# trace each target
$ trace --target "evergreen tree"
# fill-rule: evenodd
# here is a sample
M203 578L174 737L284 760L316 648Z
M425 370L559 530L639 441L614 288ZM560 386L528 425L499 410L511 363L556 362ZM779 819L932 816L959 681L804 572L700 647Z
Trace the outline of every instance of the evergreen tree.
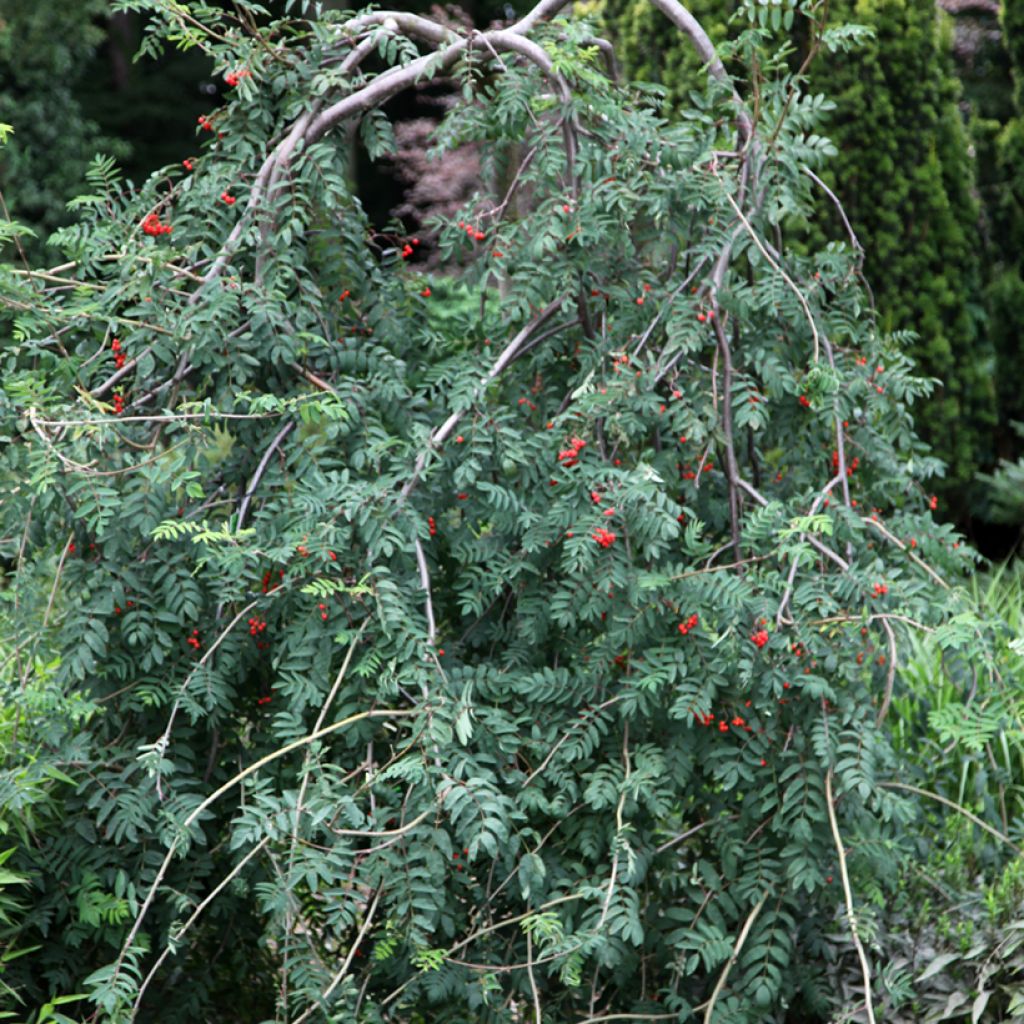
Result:
M997 270L988 288L987 295L993 338L1000 369L998 377L1000 422L1005 432L1001 454L1011 457L1020 453L1020 437L1008 429L1011 421L1024 420L1024 378L1020 366L1020 348L1024 330L1024 186L1024 11L1020 4L1007 3L1002 6L1002 26L1004 43L1010 62L1013 79L1014 114L1003 127L996 141L997 167L991 218L991 234L993 255Z
M864 270L873 288L882 326L889 331L914 331L909 351L923 374L939 379L938 387L919 412L919 428L948 464L944 495L965 512L963 487L991 460L988 438L995 423L993 352L981 328L981 272L977 206L971 192L972 173L964 129L956 105L957 89L931 0L860 0L838 4L834 17L871 26L875 35L851 61L818 66L814 83L837 101L829 132L841 153L832 168L832 183L867 251Z

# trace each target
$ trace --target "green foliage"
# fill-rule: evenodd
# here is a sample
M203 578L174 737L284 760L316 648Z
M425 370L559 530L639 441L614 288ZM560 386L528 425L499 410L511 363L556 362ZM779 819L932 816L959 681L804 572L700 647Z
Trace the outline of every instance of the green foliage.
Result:
M672 121L649 92L614 86L593 61L590 25L565 20L529 30L542 49L473 49L448 67L464 94L438 131L438 148L478 142L492 167L522 144L517 217L486 191L434 231L442 261L465 269L455 284L408 261L403 236L373 231L347 182L346 122L315 128L332 103L379 105L396 79L443 71L424 42L361 22L377 57L331 80L356 43L350 13L305 11L234 36L230 14L211 7L122 0L155 16L148 45L201 46L223 70L248 72L211 119L192 168L169 166L132 191L110 161L95 161L73 223L56 234L66 263L43 277L0 267L0 286L16 311L3 350L0 532L12 714L44 698L51 709L3 750L22 802L35 761L59 769L60 815L25 822L9 863L35 887L17 922L16 941L40 950L10 964L9 984L32 1009L84 992L73 1011L98 1021L303 1020L518 1021L538 1005L552 1023L618 1014L760 1022L802 1002L821 1015L850 1013L864 997L829 981L851 956L848 912L870 945L920 807L893 786L905 766L882 712L896 688L891 657L925 630L994 679L999 649L955 585L973 558L929 513L933 460L914 434L909 404L927 390L872 314L853 253L840 241L803 253L777 247L779 225L812 210L825 101L806 93L753 6L730 60L759 68L755 137L736 149L736 105L727 83L711 83ZM872 951L884 999L908 988ZM836 858L849 869L855 900L843 907Z
M894 735L904 763L902 778L932 796L925 831L914 839L919 855L904 862L899 892L886 911L881 940L907 984L901 1005L894 1005L890 1019L899 1022L948 1020L948 1014L985 1022L1003 1021L1021 1015L1017 981L1024 959L1024 938L1020 910L1024 896L1019 845L1024 833L1024 734L1020 727L1024 705L1024 651L1020 650L1024 581L1020 567L1005 566L972 582L970 598L977 614L1001 625L992 635L995 675L986 679L973 673L974 649L954 644L940 631L917 639L911 646L912 655L899 669L907 688L893 701ZM994 846L977 823L978 817L1003 834ZM1018 856L1007 858L1001 851L1015 850Z

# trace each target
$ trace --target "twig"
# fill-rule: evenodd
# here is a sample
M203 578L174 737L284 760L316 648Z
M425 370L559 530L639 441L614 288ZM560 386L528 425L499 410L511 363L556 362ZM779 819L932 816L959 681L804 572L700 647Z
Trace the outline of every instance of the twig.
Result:
M786 607L791 597L794 582L799 563L798 559L794 557L787 577L785 589L776 616L776 629L781 625ZM813 502L807 516L813 516L821 504L837 483L845 477L841 469L839 474L828 482ZM807 535L805 531L801 535L802 540L806 539Z
M531 989L535 1016L535 1024L542 1024L542 1018L539 994L533 968L533 962L532 939L531 934L528 930L526 934L527 950L527 972Z
M767 891L754 907L748 916L739 934L731 955L719 977L706 1006L704 1017L704 1024L710 1024L715 1004L725 984L732 967L736 962L739 954L755 921L768 897Z
M802 307L812 332L814 362L818 363L820 356L820 345L818 329L811 311L801 291L780 264L774 260L731 195L726 191L724 195L758 249L771 266L780 274L785 282L796 296Z
M427 447L418 455L411 473L400 493L400 497L403 502L416 486L425 467L431 450L436 446L442 444L453 431L467 411L488 386L516 357L520 348L530 338L534 331L549 319L560 307L564 299L560 297L548 305L520 330L502 352L475 390L473 397L466 407L452 413L430 436Z
M956 811L993 836L1009 846L1019 855L1024 855L1024 849L1017 844L1007 836L985 822L966 808L943 796L905 783L891 781L889 782L880 782L879 785L885 788L892 788L905 790L935 800Z
M347 955L340 968L320 997L318 1004L311 1004L297 1017L293 1020L292 1024L303 1024L315 1010L325 1005L327 1000L346 974L354 956L370 927L383 890L382 885L377 890L358 933L349 950Z
M275 436L266 450L251 479L239 507L236 532L242 531L248 509L255 491L275 450L295 426L294 421L289 421Z
M851 240L852 245L858 254L858 262L862 263L864 250L847 216L842 203L833 191L808 167L804 165L800 169L825 192L834 203Z
M421 587L425 595L425 610L428 627L428 643L433 647L436 637L436 626L432 601L431 581L429 568L421 541L417 535L414 539L415 553L420 576Z
M908 555L908 557L926 571L932 579L944 589L949 590L951 586L923 560L908 550L907 546L877 520L870 517L862 517L862 521L872 526Z
M270 837L265 837L249 851L207 896L198 904L190 917L173 936L141 983L133 1007L133 1013L137 1013L146 990L166 958L172 952L172 943L176 944L182 939L205 909L231 882L251 859L264 849L270 841Z
M372 718L410 717L420 713L416 710L396 709L378 709L357 713L285 745L260 758L236 774L195 807L181 824L180 830L172 840L115 962L110 984L115 984L128 952L131 948L158 891L169 866L182 841L182 837L201 814L224 795L251 775L272 762L298 749L359 721Z
M830 767L825 776L826 807L837 854L852 938L859 958L863 977L865 1002L868 1024L875 1024L875 1019L873 1006L870 969L865 951L859 935L853 903L853 898L850 885L845 854L841 837L839 832L832 791L832 770Z

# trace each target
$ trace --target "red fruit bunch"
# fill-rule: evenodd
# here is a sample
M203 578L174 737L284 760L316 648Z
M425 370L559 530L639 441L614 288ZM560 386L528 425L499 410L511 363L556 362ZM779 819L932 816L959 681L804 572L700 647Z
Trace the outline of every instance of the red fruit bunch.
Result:
M150 213L144 219L141 226L144 233L154 237L166 234L171 234L173 227L161 223L159 215L155 213Z
M557 458L564 466L568 467L577 464L580 453L587 443L582 439L574 436L570 441L567 449L560 451Z
M617 535L613 532L600 527L592 533L592 538L603 548L610 548L616 540Z
M698 615L694 612L686 621L679 624L678 626L679 634L686 635L698 625Z
M459 221L458 224L459 228L464 229L468 237L476 241L481 241L485 239L485 233L479 230L474 226L463 221Z

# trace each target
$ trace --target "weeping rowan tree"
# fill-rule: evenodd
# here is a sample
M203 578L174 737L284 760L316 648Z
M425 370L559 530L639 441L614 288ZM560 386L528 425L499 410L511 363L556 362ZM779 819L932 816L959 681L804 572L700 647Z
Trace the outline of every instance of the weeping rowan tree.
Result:
M914 438L908 402L923 389L875 329L846 238L801 257L779 249L780 227L818 200L816 172L830 147L814 130L824 104L771 51L756 1L728 66L758 66L759 101L748 109L703 30L676 0L652 0L664 32L681 32L707 69L706 88L675 122L662 119L660 96L615 82L606 44L548 0L507 28L468 34L407 13L318 11L271 22L249 1L229 13L195 4L124 1L153 15L147 49L168 40L208 51L232 88L227 104L201 119L195 151L132 189L108 160L96 160L74 225L57 234L67 262L48 270L2 269L12 333L4 348L5 783L38 813L14 829L12 869L31 881L16 939L36 952L8 963L2 979L25 1013L58 995L62 1012L83 1021L511 1021L878 1019L894 997L873 937L915 815L885 725L907 634L939 627L950 650L970 642L980 672L987 643L949 588L970 557L929 515L931 460ZM391 142L381 105L401 91L444 78L463 95L436 135L438 153L474 141L485 155L484 181L506 181L421 239L370 226L346 180L349 128L379 157ZM416 269L427 244L438 247L445 272ZM844 33L827 31L823 51L843 46ZM41 792L60 798L40 815Z

